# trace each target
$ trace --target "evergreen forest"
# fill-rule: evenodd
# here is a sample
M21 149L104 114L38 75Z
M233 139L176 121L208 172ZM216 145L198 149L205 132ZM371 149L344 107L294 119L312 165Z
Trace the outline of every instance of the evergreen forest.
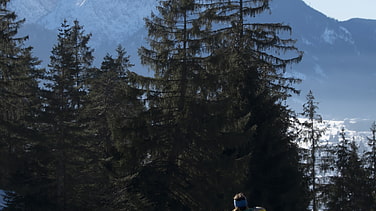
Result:
M250 207L263 206L269 211L340 210L376 211L376 124L370 125L373 136L369 138L369 151L360 154L355 141L342 130L339 144L328 146L319 142L326 130L316 127L322 121L313 93L309 93L302 113L291 110L285 101L300 92L294 86L302 80L285 75L286 69L302 60L303 53L294 46L296 41L290 38L292 28L282 23L255 23L252 18L264 12L270 12L269 0L160 0L157 12L144 20L148 32L147 45L139 47L138 51L142 64L152 70L153 76L144 76L132 71L133 66L125 46L118 45L115 55L106 54L99 67L94 66L94 50L90 44L91 34L86 32L78 20L72 22L62 21L46 67L41 67L41 61L33 55L33 46L26 46L27 37L20 37L17 32L26 20L20 20L14 12L8 9L9 0L0 0L0 190L4 191L4 202L0 209L8 211L143 210L233 210L233 195L239 192L245 193ZM301 142L309 143L307 148L299 147Z

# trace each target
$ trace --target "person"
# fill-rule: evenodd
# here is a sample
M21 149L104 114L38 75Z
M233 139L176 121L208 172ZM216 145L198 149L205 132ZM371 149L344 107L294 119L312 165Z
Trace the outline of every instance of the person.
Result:
M266 211L266 209L262 207L258 207L250 208L249 209L247 199L244 193L238 193L233 197L234 201L234 207L233 211Z

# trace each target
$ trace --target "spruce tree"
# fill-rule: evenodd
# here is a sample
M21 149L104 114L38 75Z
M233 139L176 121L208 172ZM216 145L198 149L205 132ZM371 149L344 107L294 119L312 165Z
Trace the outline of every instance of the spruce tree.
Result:
M20 119L20 124L24 119L25 115L28 115L27 106L27 97L29 97L30 93L27 88L35 88L36 78L31 78L31 74L30 69L26 69L27 65L32 65L32 60L27 60L24 54L32 50L23 47L24 42L27 40L27 37L16 37L19 27L25 20L16 20L17 18L16 14L7 9L8 0L2 0L0 3L0 20L1 25L0 40L1 44L0 89L1 89L0 96L1 128L2 132L1 141L2 150L4 153L9 152L9 153L22 150L22 142L16 140L21 137L18 137L10 131L17 131L14 127L18 127L17 123Z
M242 127L243 131L254 130L249 138L249 148L244 148L251 157L249 164L249 174L246 189L252 199L251 203L264 206L269 210L303 210L307 208L306 188L301 171L298 166L299 161L297 147L293 142L295 137L289 132L291 114L289 110L282 102L292 94L297 92L292 85L300 80L293 78L289 78L284 75L286 66L300 61L302 54L294 45L295 40L281 38L283 33L291 33L291 27L278 23L255 23L251 21L253 17L269 9L269 1L264 0L256 1L245 0L237 1L219 1L213 1L206 14L207 18L217 23L216 28L211 35L211 45L216 59L212 65L221 70L224 91L233 103L231 111L240 119L244 119L246 123ZM284 52L288 52L288 56L280 56Z
M104 58L100 69L96 69L89 80L89 86L88 105L85 109L85 115L89 125L88 129L92 135L94 155L92 155L98 164L96 168L101 170L95 173L95 182L98 189L94 192L98 195L99 206L111 207L116 210L130 210L134 208L133 204L139 205L143 202L138 202L135 195L127 193L127 178L135 173L135 169L143 163L144 155L146 154L145 143L141 141L145 131L143 119L140 114L144 109L144 105L140 99L143 93L132 83L131 76L133 73L129 69L134 65L130 63L129 57L122 46L118 46L116 50L117 54L115 58L108 54Z
M307 206L301 172L298 168L298 160L297 148L292 142L294 138L289 132L291 113L282 103L291 93L297 91L290 85L300 80L284 77L284 70L286 66L301 59L301 53L293 45L294 41L290 39L281 39L278 35L279 31L289 32L291 27L281 24L257 24L249 22L252 16L260 13L268 8L268 1L209 1L178 0L174 1L161 1L158 15L153 14L146 22L149 30L149 48L144 47L139 50L143 63L150 66L155 72L155 77L145 81L150 125L150 153L143 171L153 177L138 179L145 182L143 187L152 189L158 197L151 201L159 205L158 209L190 209L198 208L199 203L207 209L218 209L225 206L224 200L231 198L232 194L243 188L250 191L250 196L255 202L264 204L271 209L285 209L302 210ZM274 51L290 51L292 58L279 57ZM156 184L157 178L161 178L158 186L150 186L147 184ZM207 196L206 192L216 192L214 196ZM221 204L212 205L209 201L215 201Z
M99 145L103 147L101 153L104 153L103 157L108 157L112 155L112 151L115 144L114 141L114 137L117 129L122 127L119 123L127 118L126 112L131 112L127 109L127 105L135 103L130 101L127 95L131 89L128 89L129 85L128 75L133 64L130 63L129 58L126 54L125 50L120 46L116 49L117 57L115 58L108 54L104 58L100 69L95 69L89 80L89 86L88 105L85 109L85 112L90 123L90 127L91 133L95 134L97 140L101 142Z
M24 208L27 207L33 208L46 198L36 194L43 188L43 184L46 180L41 169L43 162L43 150L40 144L43 140L38 132L37 118L41 104L39 94L39 90L38 83L43 70L36 67L40 64L39 60L32 55L32 47L25 46L25 42L29 37L18 37L18 30L24 22L24 20L18 20L15 13L7 9L8 0L0 0L0 7L0 77L0 169L1 173L0 180L0 187L7 190L6 202L10 210L16 207Z
M368 178L369 183L369 187L371 190L371 194L373 198L373 205L368 209L371 210L376 210L376 122L373 122L370 129L372 136L367 138L368 140L368 145L370 150L365 153L365 160L366 168L369 173L369 180Z
M367 181L368 175L358 154L358 148L355 143L355 141L351 141L347 139L344 128L340 134L341 138L336 150L336 166L337 174L332 177L327 194L329 200L327 204L327 210L369 210L372 205L372 197L369 191Z
M142 194L148 198L155 209L179 210L202 209L220 209L226 205L225 199L232 197L238 178L232 179L235 166L234 153L223 153L229 144L234 149L245 139L239 131L243 133L242 129L233 130L239 121L234 121L230 107L232 102L225 91L221 81L222 75L219 69L213 68L210 56L210 47L206 40L212 24L201 17L205 5L193 0L170 0L160 2L159 15L153 14L146 22L149 32L149 40L150 48L144 47L139 50L143 64L150 66L155 73L153 78L143 80L146 93L149 138L146 140L149 146L149 154L145 159L145 165L141 168L138 181ZM216 193L207 195L208 192ZM244 169L241 165L238 169Z
M66 20L61 25L57 38L57 42L54 46L51 53L49 68L45 78L44 103L44 130L46 138L49 140L48 146L53 154L53 159L50 164L51 168L50 174L54 180L55 194L51 194L51 200L55 202L57 210L64 210L77 209L81 206L87 206L82 194L87 194L80 189L87 182L86 162L91 160L87 157L91 155L87 145L91 144L85 131L85 123L81 121L81 114L84 107L88 88L86 81L92 71L91 64L93 60L92 51L88 44L91 34L84 34L83 28L76 19L71 27Z
M319 182L317 174L319 162L319 152L321 147L320 144L320 139L325 132L325 127L324 129L318 128L322 122L322 117L317 113L318 107L317 103L311 90L306 96L307 102L303 106L303 111L302 116L307 119L302 123L303 127L301 131L301 136L304 142L309 144L308 154L306 158L308 172L310 172L310 184L312 187L311 191L312 193L312 210L317 211L319 208L318 193L319 195Z

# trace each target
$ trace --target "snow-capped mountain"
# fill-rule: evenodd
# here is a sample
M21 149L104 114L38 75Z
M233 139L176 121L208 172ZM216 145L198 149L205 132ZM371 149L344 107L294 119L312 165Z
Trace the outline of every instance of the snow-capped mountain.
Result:
M371 129L372 122L366 119L347 119L343 120L323 120L322 123L315 123L315 127L320 129L324 131L319 141L319 145L336 145L342 140L341 133L343 128L345 133L345 138L350 141L355 141L359 149L359 153L362 154L366 151L369 151L370 149L368 145L368 138L372 138L372 134ZM310 143L306 143L300 142L300 146L303 148L309 148ZM299 119L300 122L305 122L307 119Z
M304 82L297 87L302 90L301 96L295 97L288 102L294 110L301 111L308 90L312 90L319 104L319 111L325 119L333 119L342 120L346 118L376 119L376 87L374 82L376 78L376 20L354 19L342 22L329 18L305 4L302 0L274 0L271 4L270 11L254 19L255 22L281 22L289 25L293 28L292 37L297 40L297 45L304 53L303 61L287 70L287 74L292 74L301 78ZM144 44L147 33L144 25L143 18L151 14L158 2L157 0L18 0L11 0L11 9L16 11L20 18L27 18L21 33L30 35L30 45L34 46L36 56L48 63L51 49L56 40L57 31L64 19L71 21L78 19L87 33L92 33L91 45L95 48L97 65L106 53L113 53L117 44L122 44L131 56L131 61L137 65L132 70L143 74L147 74L146 68L141 66L137 54L137 49Z
M144 26L144 18L150 15L155 8L158 2L154 0L55 0L12 0L9 5L11 10L15 11L19 18L25 18L26 22L20 32L22 35L29 35L30 43L34 48L35 53L46 65L49 61L49 58L52 47L56 42L56 37L62 22L66 19L71 25L74 20L78 20L84 27L85 32L92 34L90 43L95 50L96 64L99 65L103 57L108 53L114 52L118 44L122 44L132 57L132 62L138 65L137 50L144 41L146 36L146 30ZM142 69L135 72L146 72Z
M277 21L285 23L291 26L293 30L293 37L298 40L297 45L300 49L304 51L304 56L303 60L300 64L293 67L294 71L304 80L301 86L302 92L302 97L296 98L298 107L305 100L304 95L311 89L320 105L319 106L324 118L330 119L334 118L338 119L345 118L365 118L376 119L376 112L373 110L376 106L376 88L374 84L376 77L376 20L353 19L348 21L341 22L328 17L313 9L300 0L275 0L271 8L272 15L265 15L261 18L268 21Z
M157 1L149 0L69 0L13 0L11 3L11 7L15 9L16 13L21 17L26 18L28 24L35 24L40 25L49 30L56 30L65 19L72 21L76 19L79 20L82 25L84 25L86 30L96 35L97 40L93 40L100 43L100 39L106 38L108 40L122 40L140 30L144 25L143 18L149 15L156 5Z

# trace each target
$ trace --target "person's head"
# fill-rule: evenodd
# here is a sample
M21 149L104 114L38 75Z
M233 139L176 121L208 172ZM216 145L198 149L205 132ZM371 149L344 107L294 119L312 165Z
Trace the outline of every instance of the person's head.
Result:
M233 199L234 199L234 205L235 209L233 210L246 210L248 207L248 205L246 197L243 193L239 193L235 195Z

